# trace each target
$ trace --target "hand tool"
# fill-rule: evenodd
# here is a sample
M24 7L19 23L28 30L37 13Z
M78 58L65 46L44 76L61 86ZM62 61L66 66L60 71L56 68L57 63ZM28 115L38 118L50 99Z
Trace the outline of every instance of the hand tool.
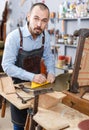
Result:
M16 95L19 96L17 97L21 99L23 104L27 103L27 101L28 101L34 98L35 97L32 97L26 100L21 96L20 97L19 93L16 92Z
M26 100L21 96L20 96L19 92L16 92L17 96L22 100L22 103L28 103L26 102L32 99L36 96L41 94L50 93L48 92L53 92L53 88L51 87L42 89L42 88L37 89L33 90L35 89L26 88L23 84L19 84L19 87L15 86L16 89L20 89L28 94L29 97L29 94L33 96L31 97L30 97Z

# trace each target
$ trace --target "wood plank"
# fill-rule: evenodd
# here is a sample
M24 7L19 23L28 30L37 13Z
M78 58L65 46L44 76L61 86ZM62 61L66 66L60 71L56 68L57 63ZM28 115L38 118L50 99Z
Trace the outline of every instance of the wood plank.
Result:
M3 91L1 80L0 81L0 91Z
M41 108L33 118L34 120L44 128L47 130L59 130L65 128L69 126L69 123L67 118L61 116L60 113L55 112L50 110L42 109Z
M32 100L29 101L25 104L24 105L19 97L18 99L18 97L15 93L9 94L5 94L4 92L0 92L1 97L2 96L11 103L17 107L17 108L21 110L22 109L23 109L27 108L32 107Z
M45 94L39 96L39 107L43 108L47 108L45 109L52 107L56 105L60 102L62 102L62 100L65 96L66 98L66 94L65 94L61 92L54 92Z
M13 82L11 78L12 77L7 76L6 77L2 77L0 78L2 86L4 93L8 94L13 93L15 93L16 92L14 87Z
M89 116L89 101L81 98L81 94L82 90L80 90L80 92L76 94L74 93L72 93L68 91L64 91L64 92L67 96L63 98L62 103L63 101L63 105L64 104L79 111L82 113L83 113ZM80 89L82 89L81 87Z
M79 125L80 123L84 121L89 120L89 116L86 115L68 106L64 104L60 103L59 104L51 108L50 109L50 110L60 113L60 116L63 117L64 117L68 120L69 124L70 127L69 127L64 130L80 130Z

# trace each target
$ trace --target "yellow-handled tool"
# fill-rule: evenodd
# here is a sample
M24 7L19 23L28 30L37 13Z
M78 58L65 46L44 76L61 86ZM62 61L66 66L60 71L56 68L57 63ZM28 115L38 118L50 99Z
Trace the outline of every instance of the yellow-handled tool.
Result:
M47 80L46 82L45 82L41 84L33 82L31 84L31 88L34 88L41 87L49 83Z

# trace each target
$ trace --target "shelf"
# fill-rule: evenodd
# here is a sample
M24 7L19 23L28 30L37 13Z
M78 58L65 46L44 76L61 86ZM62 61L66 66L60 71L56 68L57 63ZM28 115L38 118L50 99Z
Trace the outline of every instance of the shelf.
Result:
M70 47L77 48L77 45L67 45L67 44L64 46Z
M61 43L57 42L59 43L54 45L56 46L60 45L58 46L63 45L66 47L70 47L77 48L77 45L70 45L66 44L59 42Z
M83 17L79 18L59 18L59 20L63 20L67 21L78 20L78 19L83 20L89 20L89 17Z
M68 34L71 35L73 34L75 30L82 28L86 28L86 26L88 26L89 19L89 15L88 17L73 18L55 18L55 21L54 26L58 26L58 28L60 31L62 35ZM58 55L60 55L71 56L72 58L72 62L71 64L73 65L75 61L75 59L78 43L78 39L75 40L77 41L72 42L75 44L73 45L67 44L66 39L62 40L61 39L52 46L57 49ZM70 43L69 41L68 43Z

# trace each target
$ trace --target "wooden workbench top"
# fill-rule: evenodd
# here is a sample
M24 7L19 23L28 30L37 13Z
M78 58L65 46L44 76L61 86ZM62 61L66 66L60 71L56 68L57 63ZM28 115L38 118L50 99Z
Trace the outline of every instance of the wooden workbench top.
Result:
M34 98L35 96L30 93L25 93L27 92L22 91L22 89L18 90L20 89L16 89L15 90L14 85L11 78L9 77L3 77L1 78L0 79L0 95L4 97L6 99L11 103L14 105L19 109L23 109L27 108L32 107ZM39 107L45 108L49 108L57 104L57 103L62 101L62 97L63 99L66 95L64 93L60 92L51 92L53 93L48 93L40 95L39 98ZM23 98L26 100L29 98L30 98L32 99L26 102L28 103L23 104L21 99L19 98L18 97L17 93ZM25 84L26 86L26 83Z
M64 103L57 103L59 104L49 109L56 112L61 114L60 115L61 117L65 117L69 123L69 127L64 130L68 130L89 130L89 116L86 115L68 106L63 104ZM84 129L84 122L85 124L85 128L87 124L87 129L86 128Z

